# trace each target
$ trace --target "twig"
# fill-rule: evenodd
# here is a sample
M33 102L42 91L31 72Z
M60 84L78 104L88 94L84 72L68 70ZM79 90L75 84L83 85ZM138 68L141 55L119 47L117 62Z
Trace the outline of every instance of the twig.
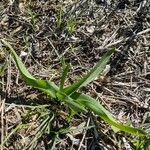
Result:
M84 133L81 141L78 149L79 150L81 149L82 145L86 135L87 130L84 130ZM90 122L90 118L88 118L87 125L88 128Z
M4 119L3 121L4 113L5 101L4 99L1 103L1 110L0 108L1 116L1 143L4 139ZM0 147L1 150L3 150L3 144L1 144Z
M111 43L105 46L106 47L100 46L95 49L97 50L106 49L116 45L123 42L124 41L130 40L128 39L131 37L128 37L124 39L118 39L120 40L113 42L115 43ZM147 29L142 31L136 34L136 36L137 36L150 32L150 28Z
M59 59L60 59L60 56L58 52L51 41L49 41L51 40L47 38L47 39L49 43L52 47Z

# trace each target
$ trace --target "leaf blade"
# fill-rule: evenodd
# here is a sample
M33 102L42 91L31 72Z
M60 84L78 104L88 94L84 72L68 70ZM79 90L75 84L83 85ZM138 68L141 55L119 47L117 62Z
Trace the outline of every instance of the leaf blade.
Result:
M54 98L56 98L56 93L58 89L58 88L54 83L50 81L44 80L35 79L28 71L23 63L16 53L15 51L10 44L6 41L2 39L1 38L2 43L10 50L16 63L17 67L26 83L30 86L32 86L41 90Z
M62 91L64 86L65 80L69 71L70 65L69 64L65 64L64 62L63 66L63 70L60 83L60 90Z
M110 125L112 126L112 129L114 127L120 130L128 133L133 134L137 136L143 136L147 134L142 130L137 128L131 127L127 125L124 125L116 121L108 111L99 103L94 99L91 97L87 95L79 93L75 93L70 97L77 101L80 105L84 105L85 108L87 108L92 111L96 114L106 122Z
M64 91L67 95L69 95L76 91L81 87L85 86L92 81L101 73L102 73L102 72L106 65L113 53L114 53L115 49L112 49L108 51L98 62L91 70L90 72L81 79L72 85L68 87L65 88Z

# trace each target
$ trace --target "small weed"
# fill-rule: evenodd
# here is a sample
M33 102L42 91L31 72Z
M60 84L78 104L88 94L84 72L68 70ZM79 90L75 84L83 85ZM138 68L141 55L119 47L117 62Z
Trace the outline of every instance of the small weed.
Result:
M136 149L137 150L150 150L150 136L146 136L148 137L143 137L136 139L132 142L134 145Z
M56 28L60 28L62 25L64 21L63 20L63 9L61 8L57 16L56 17Z
M71 33L72 33L76 31L77 21L76 22L75 18L69 18L66 22L66 28L70 34Z
M147 136L135 138L134 140L131 140L136 149L137 150L150 150L150 112L146 112L143 117L143 120L142 125L146 132L148 133Z
M107 63L114 52L115 50L113 49L109 50L87 74L82 78L78 81L71 85L66 87L64 87L64 83L66 78L68 69L68 65L64 66L63 68L63 72L62 74L60 87L58 86L54 83L50 81L37 79L32 76L25 67L21 60L16 53L9 43L2 39L1 38L2 43L10 50L13 56L17 66L25 82L29 85L42 91L50 96L53 100L57 100L61 101L67 105L70 109L76 113L82 112L86 112L89 110L93 112L103 119L106 122L111 125L115 132L120 130L138 136L143 136L147 134L142 130L137 128L134 128L127 125L124 125L115 120L110 113L99 103L96 100L89 96L85 94L78 92L78 91L81 87L85 86L95 79L100 73L102 73Z
M28 11L30 22L32 26L33 30L36 30L36 26L38 14L34 12L29 9Z
M75 32L77 24L77 23L76 19L72 17L68 18L65 18L64 15L63 9L61 8L58 15L56 17L56 27L57 29L64 28L71 34L74 32Z
M122 131L138 136L142 136L143 137L148 134L143 130L119 123L101 104L94 99L88 95L79 92L80 88L87 85L88 84L96 78L98 74L102 73L107 63L114 52L115 50L113 49L109 50L87 74L83 77L70 86L64 87L64 85L67 75L70 66L64 63L62 68L63 70L60 85L58 86L54 83L50 81L37 79L32 76L25 67L21 60L16 53L9 43L2 39L2 43L10 50L13 56L17 66L22 76L22 77L27 84L28 85L38 89L42 91L50 96L52 100L58 100L67 106L72 111L71 116L78 113L82 112L85 113L89 111L89 110L93 112L110 125L115 132ZM32 140L28 146L28 148L32 148L32 149L36 147L38 143L38 141L42 136L45 132L46 133L50 134L50 127L49 129L52 119L53 121L54 116L50 111L50 110L45 111L47 112L41 113L39 118L41 123L39 127L37 128L35 137ZM146 144L147 146L147 142L143 144L142 142L139 142L135 144L137 148L142 147L140 146ZM57 142L58 136L55 136L53 144L54 148ZM5 142L7 141L6 139Z

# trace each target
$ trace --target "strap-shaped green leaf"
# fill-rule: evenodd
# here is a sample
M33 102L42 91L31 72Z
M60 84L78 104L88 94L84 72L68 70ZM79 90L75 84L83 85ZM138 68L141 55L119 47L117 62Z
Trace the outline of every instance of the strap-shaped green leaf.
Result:
M76 112L87 112L87 110L86 110L84 105L82 105L79 103L78 103L72 99L72 98L68 96L64 93L60 91L58 93L57 91L57 95L56 93L58 99L66 103L70 108Z
M146 133L140 129L131 127L127 125L124 125L116 121L112 116L101 104L91 97L87 95L79 93L75 93L70 97L75 100L76 100L76 102L92 111L96 114L106 122L111 125L111 126L116 128L122 131L132 134L139 136L143 136L147 134Z
M65 80L69 71L70 67L70 65L65 63L66 62L62 62L63 68L62 66L63 70L60 83L60 91L62 91L64 86Z
M56 93L58 89L58 87L52 82L44 80L35 79L28 71L25 66L22 62L21 60L16 53L10 44L6 41L2 39L1 38L2 43L8 48L9 48L10 52L12 53L18 69L19 69L20 72L23 78L27 84L31 86L39 89L51 96L51 97L56 98Z
M79 89L80 88L87 85L89 83L94 80L95 80L96 77L103 71L111 56L115 50L116 49L112 49L108 51L98 62L92 70L91 68L91 70L88 74L78 81L74 83L74 84L70 86L65 88L64 91L67 95L69 95L73 93Z
M13 55L14 57L14 59L19 70L22 76L25 77L32 79L35 79L28 71L25 67L21 60L16 53L10 44L6 41L2 39L1 38L2 43L8 48L9 48L9 49Z

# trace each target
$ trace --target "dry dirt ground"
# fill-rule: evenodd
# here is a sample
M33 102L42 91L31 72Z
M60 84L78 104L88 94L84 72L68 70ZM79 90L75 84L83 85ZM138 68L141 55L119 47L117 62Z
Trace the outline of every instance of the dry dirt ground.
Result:
M148 0L91 0L67 0L61 1L53 0L0 0L0 38L5 39L9 42L20 56L28 69L34 76L43 79L49 79L59 84L61 73L61 65L60 61L62 57L72 66L66 84L70 84L90 69L109 48L115 48L116 51L106 67L106 71L104 75L99 77L86 87L81 90L99 100L101 104L121 122L131 124L135 127L140 127L148 132L150 127L150 1ZM0 63L1 67L0 80L0 105L1 119L0 123L1 149L17 150L26 149L48 150L53 149L64 150L68 149L89 150L136 150L134 149L144 150L150 145L148 139L142 139L120 132L115 134L108 124L104 123L100 118L91 113L75 115L72 119L69 115L68 108L62 104L51 100L42 93L37 90L27 87L21 78L18 71L15 66L12 56L8 52L4 52L2 46L0 48Z

